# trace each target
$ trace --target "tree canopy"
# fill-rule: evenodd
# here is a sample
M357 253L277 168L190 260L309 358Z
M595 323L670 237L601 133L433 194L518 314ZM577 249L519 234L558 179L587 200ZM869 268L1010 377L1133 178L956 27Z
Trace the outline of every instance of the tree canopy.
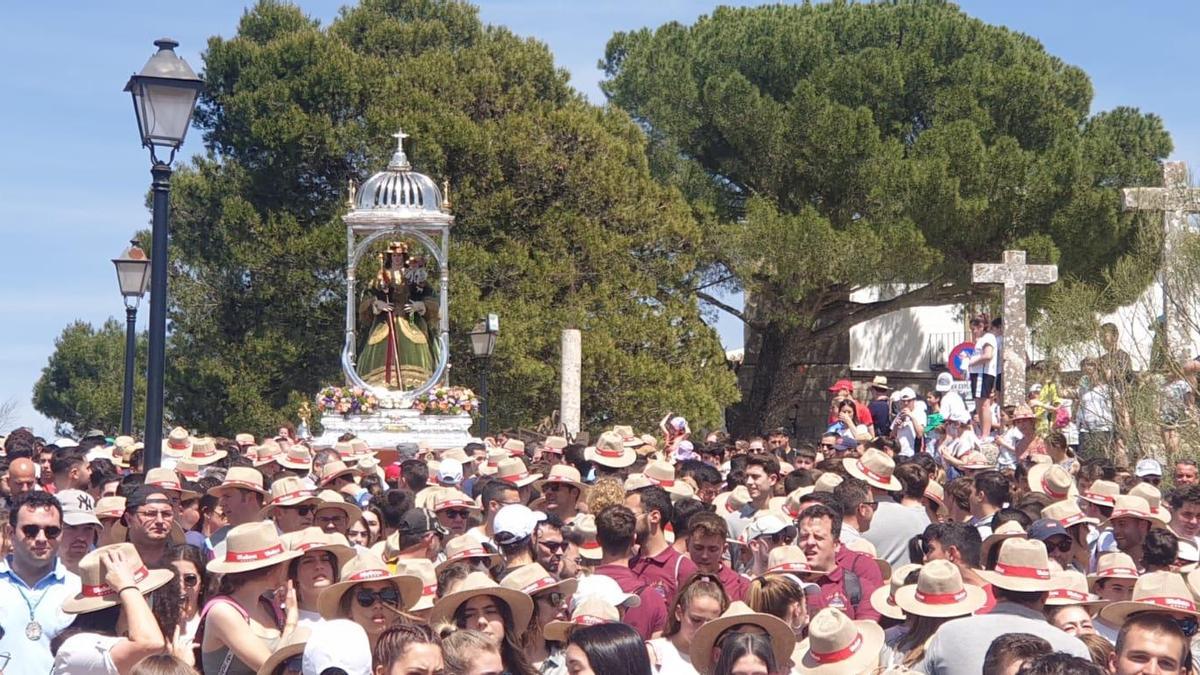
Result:
M745 313L726 306L754 330L758 362L752 382L743 382L743 403L733 428L748 432L781 422L804 384L799 373L826 351L820 346L858 322L904 307L971 300L981 291L969 283L970 263L996 260L1004 248L1027 249L1031 262L1056 262L1064 279L1102 283L1102 274L1136 250L1139 217L1120 213L1118 187L1155 184L1171 143L1159 117L1126 107L1091 115L1092 86L1084 72L1049 54L1035 39L973 19L948 2L911 2L863 4L842 2L718 9L689 26L676 23L614 35L606 49L604 92L647 131L654 169L664 180L684 190L705 227L700 279L746 291L753 302ZM871 285L900 286L898 295L873 302L852 302L850 294ZM1153 269L1143 268L1143 288Z
M95 428L107 431L119 430L122 411L122 397L124 389L125 325L112 318L98 328L79 320L66 327L55 343L56 348L35 385L32 404L37 411L56 422L56 431L63 434L73 431L80 432ZM142 428L145 418L145 368L135 369L133 423L135 428ZM144 333L137 337L135 363L145 364L148 343Z

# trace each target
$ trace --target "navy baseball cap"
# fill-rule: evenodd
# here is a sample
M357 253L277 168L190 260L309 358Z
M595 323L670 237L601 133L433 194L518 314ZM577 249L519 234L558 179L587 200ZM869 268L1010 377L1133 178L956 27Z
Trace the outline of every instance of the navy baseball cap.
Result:
M1029 539L1033 539L1041 541L1045 541L1053 536L1060 535L1069 537L1067 530L1057 521L1053 519L1039 519L1031 524L1028 534Z

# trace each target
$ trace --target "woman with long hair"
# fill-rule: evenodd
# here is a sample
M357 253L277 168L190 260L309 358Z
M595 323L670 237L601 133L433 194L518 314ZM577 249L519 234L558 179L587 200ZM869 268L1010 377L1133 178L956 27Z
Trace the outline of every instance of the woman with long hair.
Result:
M375 673L379 675L436 675L443 672L444 663L440 641L427 625L402 624L390 627L381 634L373 652L373 665Z
M200 549L188 544L173 544L168 546L164 560L172 566L178 575L181 590L180 629L176 645L186 645L190 650L195 648L195 639L200 623L200 610L207 600L208 580L207 572Z
M772 648L769 636L762 633L752 633L732 632L724 634L718 644L720 654L710 671L711 675L781 675L787 671L782 664L778 663Z
M559 642L548 640L543 633L544 626L557 619L564 609L566 602L575 592L578 582L574 579L558 580L547 572L539 563L519 567L501 580L501 586L525 593L533 599L535 609L521 639L522 651L536 672L544 673L560 671L564 662L563 647Z
M323 590L339 581L341 567L355 556L355 552L345 537L337 533L326 533L321 528L313 526L293 533L285 534L282 538L290 550L302 552L302 556L291 561L288 566L288 576L296 590L299 613L299 625L313 628L312 624L323 621L318 608L318 598Z
M752 610L747 604L735 600L720 617L704 624L695 634L690 649L692 665L700 675L730 675L735 672L762 675L778 675L786 671L797 643L791 627L778 617ZM758 642L761 638L770 655L763 656ZM755 639L744 638L745 635L757 635Z
M1045 449L1053 463L1074 475L1079 471L1080 465L1073 450L1069 446L1065 436L1059 429L1051 432L1045 437Z
M491 637L480 631L455 628L448 625L442 636L441 643L446 675L487 675L503 672L504 668L500 648Z
M692 665L689 652L692 639L701 625L718 617L728 608L729 600L723 587L715 575L696 573L680 586L668 613L666 626L663 635L648 642L657 670L662 673L678 673L682 675L695 675L696 671Z
M364 629L372 646L376 645L385 630L408 609L416 604L421 597L423 585L421 579L411 574L392 572L382 559L370 552L361 552L342 566L338 583L331 583L321 591L317 603L317 609L324 620L350 619Z
M347 529L346 536L350 543L354 545L369 549L374 543L371 539L371 534L369 526L364 516L360 517L352 521Z
M753 579L750 583L745 600L752 610L777 617L785 622L799 641L807 626L809 618L804 590L797 578L787 574L772 573Z
M572 631L566 649L567 671L573 675L653 675L649 657L641 637L631 626L621 623L609 623L579 628ZM663 674L679 672L662 670Z
M934 560L922 566L915 584L903 586L895 592L895 604L903 610L906 616L906 630L883 646L880 662L884 665L897 665L920 672L924 672L925 644L943 624L953 619L969 615L984 606L987 601L986 592L979 587L964 584L957 566L945 560Z
M531 675L535 673L521 648L523 634L534 612L534 603L526 593L497 585L486 573L472 572L456 591L440 598L435 604L430 616L430 623L449 622L460 628L474 629L487 634L500 650L505 670L514 675Z

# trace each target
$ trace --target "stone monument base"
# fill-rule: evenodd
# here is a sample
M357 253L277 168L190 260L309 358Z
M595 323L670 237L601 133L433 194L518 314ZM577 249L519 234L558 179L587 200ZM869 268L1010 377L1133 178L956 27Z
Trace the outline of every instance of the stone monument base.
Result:
M365 441L375 450L393 450L398 443L423 443L433 450L462 447L472 439L470 430L473 421L470 415L424 415L413 409L397 409L381 408L369 414L344 416L333 413L327 413L320 416L323 433L312 440L314 447L332 447L340 436L349 433Z

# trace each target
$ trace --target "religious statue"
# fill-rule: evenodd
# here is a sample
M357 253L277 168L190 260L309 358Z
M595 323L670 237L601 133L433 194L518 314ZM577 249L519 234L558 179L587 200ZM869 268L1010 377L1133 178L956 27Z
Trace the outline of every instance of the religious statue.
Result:
M367 384L402 391L416 389L431 378L438 362L436 332L439 307L438 298L428 283L428 271L425 257L411 254L407 243L391 241L386 252L380 254L381 262L380 271L365 293L359 308L360 326L367 326L366 330L358 334L367 336L358 353L357 371Z

